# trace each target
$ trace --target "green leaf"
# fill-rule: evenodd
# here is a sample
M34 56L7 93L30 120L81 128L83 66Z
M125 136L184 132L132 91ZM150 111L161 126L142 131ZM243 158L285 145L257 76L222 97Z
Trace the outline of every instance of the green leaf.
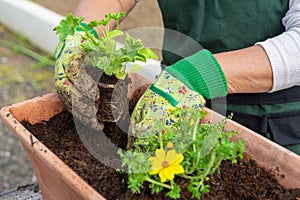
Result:
M201 194L198 187L199 181L200 180L191 180L189 186L188 184L188 189L192 194L192 198L199 199L201 198ZM203 185L202 183L200 187Z
M65 38L69 35L74 35L75 32L78 27L79 29L81 22L85 19L82 17L75 18L72 14L73 13L69 13L65 19L61 20L58 26L54 27L54 29L53 29L59 37L59 39L61 42L65 40Z
M112 67L110 66L109 66L103 71L108 75L113 75L114 73L114 71Z
M110 65L110 61L108 57L104 56L102 57L97 57L96 62L96 67L100 68L98 69L106 70Z
M99 24L106 26L107 26L110 20L110 18L104 18L106 19L101 19L103 20L99 21Z
M132 53L136 54L136 53L139 49L143 48L143 45L141 40L139 39L135 39L132 37L127 33L126 34L125 41L125 45L126 53L130 54Z
M144 181L145 174L141 173L133 173L135 174L130 174L128 177L128 188L133 192L131 193L137 194L135 193L140 193L140 191L142 188Z
M128 62L132 62L133 60L130 56L126 55L123 55L123 56L119 58L119 59L121 63Z
M105 52L107 54L114 54L116 51L116 41L106 38L103 40L104 44L103 42L104 46L103 46L105 49L104 53Z
M169 197L173 199L179 199L181 195L180 194L181 190L179 186L178 185L174 183L173 185L173 189L168 192L167 195Z
M151 193L154 194L160 194L158 193L162 192L163 189L165 189L161 186L154 183L150 183L152 184L149 184L149 186L151 189Z
M120 12L116 14L116 16L115 20L118 20L125 16L125 12Z
M87 40L85 41L81 44L82 47L89 51L90 50L95 50L97 47L98 46L91 41Z
M203 184L201 188L200 186L200 191L203 193L208 193L209 191L210 185L206 184Z
M142 55L137 54L137 55L134 56L134 60L138 60L141 61L146 62L146 57Z
M91 21L87 24L88 29L89 28L93 28L98 26L99 24L99 22L95 20Z
M126 72L119 72L121 73L116 73L115 75L118 79L123 80L124 80L127 74Z
M141 49L140 50L139 48L138 53L146 57L151 59L155 59L158 60L158 56L149 48L143 48Z
M123 33L121 30L113 30L109 32L108 32L106 36L106 38L111 39L124 34Z
M116 20L117 21L126 15L125 14L124 12L120 12L118 13L108 13L108 16L112 19Z

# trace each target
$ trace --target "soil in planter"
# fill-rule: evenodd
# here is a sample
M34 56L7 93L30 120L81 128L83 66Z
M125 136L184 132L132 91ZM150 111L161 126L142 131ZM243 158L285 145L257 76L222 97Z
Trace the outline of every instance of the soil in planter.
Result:
M25 121L21 122L24 126L80 176L89 184L102 195L109 200L118 199L126 200L145 199L168 199L164 191L158 195L152 195L149 189L145 189L140 195L133 195L127 188L126 181L128 177L124 174L118 173L113 169L104 164L105 162L98 161L85 147L81 141L75 129L73 116L68 111L64 111L51 118L49 121L32 125ZM256 165L255 161L251 159L246 158L233 165L229 162L223 162L221 166L220 174L211 176L210 185L211 185L210 192L202 196L202 200L212 199L213 200L243 200L247 199L256 200L296 200L300 195L300 189L287 190L277 183L272 174ZM187 183L182 179L176 179L182 188L182 199L191 199L190 193L186 189ZM99 135L99 133L92 133L94 131L85 127L86 135L93 134ZM106 144L102 141L98 140L96 145L103 148Z

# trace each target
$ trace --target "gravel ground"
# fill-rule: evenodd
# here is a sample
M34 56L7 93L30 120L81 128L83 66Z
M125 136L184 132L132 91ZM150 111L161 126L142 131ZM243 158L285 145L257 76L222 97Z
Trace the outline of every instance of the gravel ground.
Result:
M26 56L19 52L15 52L12 48L7 46L6 42L11 41L17 44L24 45L35 51L43 54L43 52L27 43L22 37L14 34L0 24L0 108L14 103L19 102L44 94L54 91L53 73L53 69L48 67L41 67L39 62L28 56ZM11 132L0 119L0 192L17 188L19 186L30 184L36 181L34 174L26 154L17 138ZM145 0L140 2L124 21L121 25L121 29L126 30L141 27L161 27L162 24L159 12L158 12L156 0ZM57 0L31 0L37 3L63 15L73 11L78 0L67 0L63 1ZM155 42L159 44L162 38L156 36L152 37L154 33L149 32L149 38L151 43Z
M28 46L32 49L38 51L37 49L27 44L23 38L19 36L17 36L10 32L0 24L0 84L0 107L2 107L34 97L43 94L53 91L53 74L52 70L45 67L41 67L37 61L20 53L13 51L12 48L7 46L7 41ZM0 119L0 192L16 188L18 186L30 183L35 182L35 177L25 151L23 149L19 141L3 123Z

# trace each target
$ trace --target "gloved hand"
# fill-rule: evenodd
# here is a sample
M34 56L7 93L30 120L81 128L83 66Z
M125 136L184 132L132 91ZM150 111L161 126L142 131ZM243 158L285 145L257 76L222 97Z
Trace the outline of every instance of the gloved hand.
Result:
M83 67L84 61L86 54L84 48L80 46L82 42L82 36L85 32L76 31L73 36L69 35L65 38L64 42L59 43L55 52L56 63L55 68L55 86L59 97L69 111L82 122L86 125L98 130L103 128L103 125L98 122L96 115L98 109L99 93L97 85L97 80L95 80L93 72L87 72L87 66ZM96 36L97 33L92 31L92 33Z
M176 120L176 116L172 115L174 109L188 107L201 110L205 105L205 98L209 99L224 96L227 94L227 83L223 72L217 61L211 53L207 50L203 50L189 57L185 58L166 68L159 76L154 84L151 84L137 103L131 116L130 135L134 137L142 133L147 133L147 131L154 132L155 120L162 121L166 127L172 127L172 125Z

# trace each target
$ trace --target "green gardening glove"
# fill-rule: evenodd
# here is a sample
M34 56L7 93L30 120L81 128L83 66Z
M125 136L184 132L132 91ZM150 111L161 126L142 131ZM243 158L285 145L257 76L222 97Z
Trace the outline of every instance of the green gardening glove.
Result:
M55 52L56 63L55 66L55 85L57 93L59 97L69 111L82 122L87 125L95 129L100 130L104 127L101 125L96 118L96 114L98 109L97 107L99 99L99 93L97 85L97 81L93 79L93 74L87 72L87 67L83 67L84 61L86 54L84 48L80 46L83 41L82 37L85 33L79 30L80 31L75 31L74 35L68 35L63 41L59 43ZM90 31L97 37L97 33L93 30Z
M187 107L199 110L200 111L205 105L205 98L208 99L224 96L227 94L227 83L223 72L220 66L212 54L207 50L203 50L191 56L181 60L163 70L156 82L150 85L138 102L135 107L131 117L130 135L134 137L142 133L154 132L155 123L158 120L162 122L166 128L172 128L172 124L176 123L176 116L171 112L177 108L183 108Z

